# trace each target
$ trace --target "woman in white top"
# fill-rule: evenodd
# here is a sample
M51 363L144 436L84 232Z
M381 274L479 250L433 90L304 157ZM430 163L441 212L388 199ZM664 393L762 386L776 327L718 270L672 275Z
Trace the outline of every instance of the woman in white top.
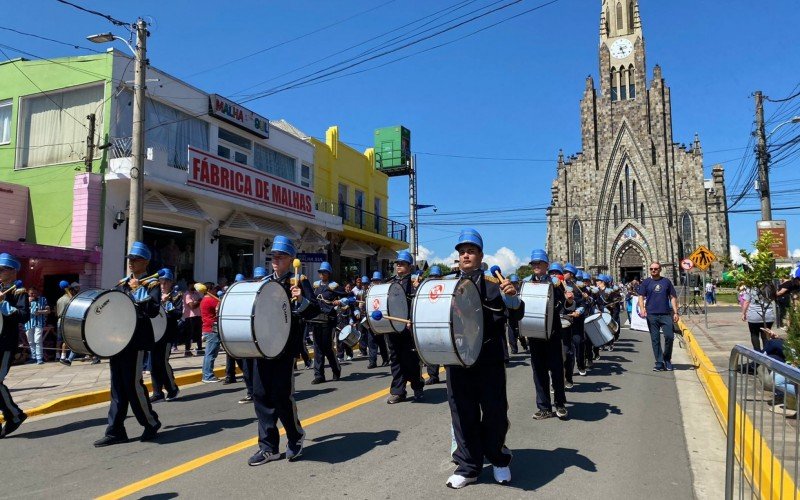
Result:
M768 339L767 334L762 331L761 328L771 328L775 320L775 311L772 301L765 294L763 290L752 288L746 288L742 295L743 302L741 306L742 320L748 323L753 349L758 351L762 351L762 342L765 343Z

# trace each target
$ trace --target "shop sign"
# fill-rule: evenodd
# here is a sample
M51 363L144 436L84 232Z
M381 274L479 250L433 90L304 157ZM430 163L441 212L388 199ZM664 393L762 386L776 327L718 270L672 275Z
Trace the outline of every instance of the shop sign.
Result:
M774 234L775 240L770 248L775 258L784 259L789 257L787 236L786 229L786 220L773 220L771 221L757 221L757 237L760 238L763 234L768 232Z
M327 260L327 256L325 253L299 253L295 256L303 263L321 263Z
M187 184L201 188L233 196L266 206L282 209L305 217L314 218L313 191L241 164L234 163L217 156L189 146L188 150L189 174Z
M223 97L216 94L209 94L209 114L214 117L221 119L263 138L269 138L269 120Z

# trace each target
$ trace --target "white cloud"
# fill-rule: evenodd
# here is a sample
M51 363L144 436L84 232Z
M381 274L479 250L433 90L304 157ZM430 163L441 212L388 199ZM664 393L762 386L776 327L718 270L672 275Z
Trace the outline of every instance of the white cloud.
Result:
M484 262L490 267L494 265L499 266L504 274L509 274L514 272L524 262L515 253L514 251L506 247L502 247L493 254L484 254ZM444 263L450 266L458 259L458 254L455 250L445 257L441 257L435 254L435 252L419 244L419 250L418 259L427 261L429 265L436 263Z
M792 252L791 257L796 259L800 259L800 248L796 249L795 248Z
M730 253L731 259L733 264L740 264L744 263L744 260L740 253L741 248L736 245L730 244Z

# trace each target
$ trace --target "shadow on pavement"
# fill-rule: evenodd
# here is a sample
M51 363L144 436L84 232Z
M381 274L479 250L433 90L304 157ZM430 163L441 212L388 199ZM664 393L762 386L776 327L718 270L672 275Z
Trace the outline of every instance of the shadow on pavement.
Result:
M52 385L50 386L46 386L24 387L17 387L9 389L9 392L26 391L38 390L45 389L60 387L59 385Z
M577 402L570 404L568 403L569 418L572 420L577 420L591 422L599 421L604 419L610 415L622 415L622 411L615 405L610 405L606 403L598 402L588 403Z
M159 494L147 495L140 497L139 496L140 500L166 500L179 497L178 493L174 492L167 493L163 493Z
M689 364L673 364L673 367L675 371L679 370L683 371L684 370L696 370L696 366Z
M609 361L602 359L595 362L593 366L589 369L589 373L595 376L607 376L612 374L616 375L620 375L627 371L627 370L618 363L613 361Z
M243 383L240 387L227 387L214 390L204 391L184 395L180 393L178 397L173 401L167 402L167 404L171 404L184 402L197 400L224 394L236 392L246 389Z
M331 393L337 389L333 387L330 387L322 389L311 389L299 390L295 392L295 400L299 401L311 398L319 395Z
M331 464L349 461L371 451L374 447L387 445L396 440L399 434L399 430L384 430L377 432L359 432L330 434L313 439L305 448L302 461L322 462Z
M514 457L512 464L512 482L509 487L529 491L538 489L548 484L564 473L569 467L577 467L586 471L597 472L596 464L588 458L580 454L574 449L558 448L553 450L544 450L532 449L512 450ZM486 468L489 475L491 481L491 468Z
M349 381L356 381L363 380L371 378L383 378L391 376L391 374L387 372L383 371L373 371L367 372L358 371L350 373L344 371L340 380Z
M519 366L529 366L529 363L523 360L519 360L511 358L513 359L506 363L506 368L511 368Z
M596 382L586 382L588 383L577 382L572 389L569 389L568 392L577 393L595 393L618 390L620 389L619 387L604 381L598 381Z
M254 414L251 418L237 419L222 419L210 421L202 421L194 422L182 425L170 426L166 426L164 430L158 434L158 437L152 442L160 445L164 445L182 442L205 437L212 434L220 432L226 429L238 428L253 424L256 419Z
M606 356L601 356L601 360L605 361L620 362L631 362L631 360L625 357L616 355L604 355Z
M613 353L614 352L626 352L631 353L638 352L638 351L632 348L622 347L617 346L619 345L615 345Z
M443 382L439 384L435 384L440 387L432 386L426 386L424 389L424 396L421 402L413 402L416 404L437 404L442 403L447 401L447 392Z
M65 434L71 432L81 431L88 428L98 426L105 426L108 422L106 417L93 419L76 421L60 426L33 431L29 432L25 432L25 425L21 426L19 433L15 435L20 438L33 439Z

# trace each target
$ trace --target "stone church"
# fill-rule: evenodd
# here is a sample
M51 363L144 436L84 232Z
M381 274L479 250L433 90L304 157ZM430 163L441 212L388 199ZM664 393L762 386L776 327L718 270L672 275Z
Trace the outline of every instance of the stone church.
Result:
M568 261L593 273L609 273L617 280L648 276L647 265L656 259L663 264L662 275L677 279L679 262L702 243L722 258L729 252L729 230L723 167L714 165L710 178L704 178L702 146L697 134L689 147L673 141L671 97L660 67L654 66L651 81L647 81L645 60L646 52L638 0L603 0L600 21L600 87L598 92L591 76L587 77L581 105L582 151L566 158L559 152L556 178L551 186L552 200L548 212L547 249L552 260Z

